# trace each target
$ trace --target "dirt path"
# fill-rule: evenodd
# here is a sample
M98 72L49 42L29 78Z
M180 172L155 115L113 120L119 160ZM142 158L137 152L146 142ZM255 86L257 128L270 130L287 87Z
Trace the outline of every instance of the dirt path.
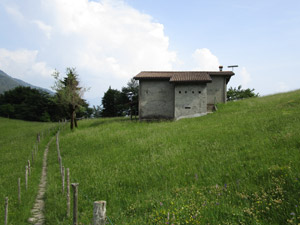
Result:
M43 164L42 173L40 181L38 194L33 208L31 211L32 215L32 217L28 219L28 222L35 225L43 225L45 221L44 212L45 203L44 201L44 197L46 189L47 179L47 158L49 146L53 139L54 138L52 138L47 145L45 151L44 150Z

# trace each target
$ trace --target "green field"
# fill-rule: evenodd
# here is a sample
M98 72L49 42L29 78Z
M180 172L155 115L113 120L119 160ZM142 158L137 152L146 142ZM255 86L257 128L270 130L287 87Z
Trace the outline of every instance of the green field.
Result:
M79 183L79 224L92 224L93 201L107 200L107 214L112 224L286 224L296 224L300 223L300 103L300 91L293 92L245 100L218 105L218 111L203 117L182 120L174 122L167 121L157 122L137 122L122 118L84 120L79 122L79 128L72 132L68 129L60 131L60 150L65 168L70 168L71 183ZM48 158L48 183L46 195L46 224L72 224L72 218L66 218L66 196L61 194L61 181L55 141L50 146ZM1 171L1 182L3 176L15 184L17 179ZM30 149L19 169L21 175ZM12 149L14 155L18 153L18 149ZM1 198L10 193L1 194ZM35 137L33 133L32 145ZM7 122L6 126L12 126Z
M41 174L42 160L42 156L46 145L50 138L55 132L54 128L58 125L51 123L28 122L17 120L13 120L2 118L0 118L0 129L1 133L0 142L0 163L1 167L0 172L0 197L1 201L0 214L0 223L3 224L4 220L4 201L5 197L9 197L9 224L27 224L27 220L30 216L30 212L36 197ZM27 160L31 160L31 174L29 178L27 192L25 189L25 167L27 164ZM43 133L41 141L38 147L39 149L34 157L34 162L32 162L32 153L35 149L38 132ZM21 178L21 204L18 203L18 178Z
M78 130L71 132L67 129L60 134L61 153L65 167L71 170L71 182L79 182L79 221L83 224L90 224L92 218L93 200L107 200L107 215L113 224L196 224L279 224L292 223L296 224L300 222L300 212L298 208L300 197L300 131L300 91L288 93L234 102L219 106L217 112L200 118L186 119L175 122L134 122L124 119L100 119L80 121ZM55 144L52 144L49 156L49 183L47 193L46 210L47 224L71 224L71 220L66 217L66 206L65 199L61 194L59 169Z

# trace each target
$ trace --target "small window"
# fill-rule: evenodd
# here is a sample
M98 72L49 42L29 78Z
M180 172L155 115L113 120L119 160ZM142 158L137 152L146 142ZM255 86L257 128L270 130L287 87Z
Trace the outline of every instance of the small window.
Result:
M197 93L201 94L201 91L200 91Z
M184 92L187 93L187 91Z
M179 94L181 94L181 91L179 91Z
M185 109L191 109L191 107L186 106Z
M191 92L194 94L194 91Z

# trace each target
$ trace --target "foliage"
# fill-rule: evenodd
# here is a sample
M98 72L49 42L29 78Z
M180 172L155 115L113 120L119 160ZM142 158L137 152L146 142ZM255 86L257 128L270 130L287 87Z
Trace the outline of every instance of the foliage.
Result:
M60 141L64 166L71 169L71 182L79 183L79 223L90 225L94 201L107 200L107 214L113 224L265 224L296 224L300 222L299 200L300 196L300 184L299 180L300 166L299 162L300 136L300 91L289 93L220 104L217 112L203 117L187 119L174 122L133 122L126 118L105 118L80 121L80 127L75 133L65 130L61 132ZM48 185L46 203L46 219L49 224L72 224L72 219L66 217L66 199L61 197L60 178L55 142L49 150Z
M259 95L260 94L253 92L256 90L247 88L248 89L242 89L242 86L240 85L239 84L238 88L234 88L230 87L227 92L227 101L239 100L242 99L254 97L258 97Z
M113 117L129 115L132 113L132 115L137 115L138 113L138 91L139 89L138 82L132 78L127 84L127 86L122 88L122 92L118 90L109 88L102 99L102 107L103 107L101 115L104 117Z
M66 75L67 76L62 79L60 79L60 73L57 71L54 72L53 75L55 82L54 86L52 87L56 92L56 100L59 105L63 108L64 108L64 112L69 114L70 122L70 128L73 129L75 124L75 127L77 127L76 114L81 108L84 105L86 105L86 102L82 99L83 93L87 90L79 86L78 74L77 73L75 69L76 68L67 68L66 71Z
M102 107L103 105L102 116L105 117L112 117L123 116L125 113L124 99L128 98L121 92L115 89L111 89L111 87L109 87L109 89L105 93L102 99Z
M126 106L128 112L131 113L133 114L131 115L138 115L138 100L139 86L138 81L132 78L127 84L127 86L122 88L122 93L124 93L124 96L127 96L127 98L123 104Z
M26 120L35 121L44 121L44 122L48 121L55 120L56 116L56 112L57 106L53 102L53 98L46 92L28 87L19 86L12 90L10 90L1 95L0 96L0 115L4 117Z

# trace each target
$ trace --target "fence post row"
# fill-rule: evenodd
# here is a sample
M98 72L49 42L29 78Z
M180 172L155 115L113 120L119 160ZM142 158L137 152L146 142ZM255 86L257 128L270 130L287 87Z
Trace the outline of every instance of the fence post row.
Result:
M105 225L106 223L106 201L96 201L94 202L93 215L93 225Z
M29 159L28 161L28 173L29 177L31 174L30 161Z
M63 165L62 167L62 171L61 175L62 181L62 194L64 194L65 184L65 169Z
M80 184L76 183L72 183L73 193L73 225L78 225L78 185Z
M27 191L28 185L28 166L25 166L25 188Z
M67 168L67 217L70 217L70 177L69 168Z
M6 197L5 200L5 215L4 224L7 225L8 221L8 197Z
M59 159L60 167L60 173L62 177L62 159L60 155Z

